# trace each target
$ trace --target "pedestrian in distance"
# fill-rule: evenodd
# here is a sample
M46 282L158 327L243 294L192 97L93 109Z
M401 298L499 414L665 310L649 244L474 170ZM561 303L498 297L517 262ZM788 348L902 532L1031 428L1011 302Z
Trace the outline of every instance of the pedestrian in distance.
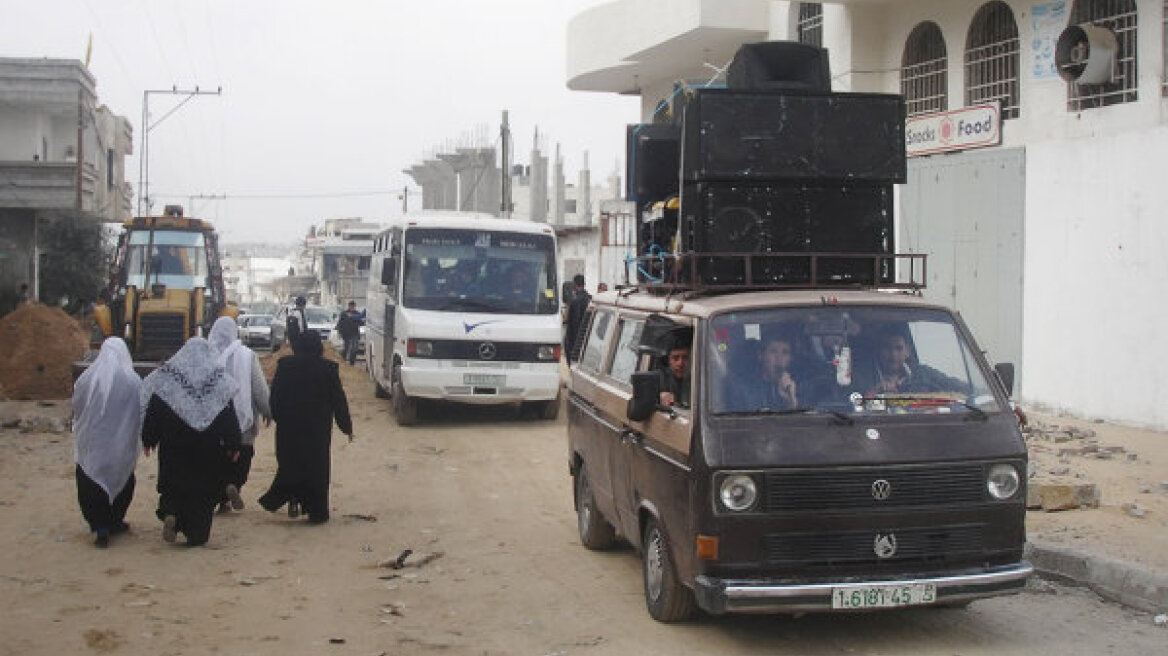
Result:
M308 332L308 324L305 311L306 303L306 298L302 296L298 296L295 300L293 309L288 312L286 323L286 334L287 340L294 353L295 353L301 336Z
M581 274L576 274L573 279L574 295L568 307L568 315L564 341L565 358L570 366L572 362L572 356L579 340L583 340L580 334L584 317L591 298L585 288L585 277Z
M240 492L248 478L254 454L254 445L261 417L265 426L271 424L271 413L269 405L269 390L257 355L239 340L236 322L229 317L219 317L213 325L207 340L218 353L218 361L239 386L233 400L234 409L241 431L241 443L238 459L228 465L227 483L219 507L220 513L243 509L244 505Z
M258 501L268 512L276 512L287 503L290 517L298 517L303 512L311 523L323 523L329 520L329 490L331 467L331 434L334 421L351 443L354 438L353 427L344 390L341 384L338 365L323 358L323 345L318 334L311 332L304 334L296 354L279 359L271 387L271 407L276 426L276 445L277 473L267 492Z
M174 543L178 533L183 533L189 546L202 545L209 539L214 511L223 496L227 483L230 463L238 458L241 444L241 432L233 401L239 387L218 359L218 355L208 341L200 337L191 337L177 353L144 379L140 396L143 409L142 443L147 457L156 447L158 452L158 471L157 488L159 499L156 515L163 523L163 540Z
M124 341L117 337L109 337L102 344L98 356L76 381L72 398L75 471L78 500L82 514L95 536L94 545L102 549L108 546L110 537L126 531L130 528L124 519L134 493L136 482L134 471L138 456L138 437L141 420L140 392L141 380L134 371L131 356Z
M362 321L361 313L357 310L355 301L349 301L347 308L340 316L336 325L336 329L343 339L343 347L342 358L350 364L354 365L359 346L360 336L360 328Z

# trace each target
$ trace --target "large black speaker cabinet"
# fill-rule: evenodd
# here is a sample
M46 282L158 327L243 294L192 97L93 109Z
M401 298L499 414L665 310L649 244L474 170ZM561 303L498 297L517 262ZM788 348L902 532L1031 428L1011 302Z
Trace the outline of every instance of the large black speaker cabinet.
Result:
M678 193L680 160L680 126L668 124L637 124L627 126L626 138L627 154L626 161L627 197L639 205L643 202L661 200Z
M907 176L904 135L904 105L900 96L885 94L826 94L697 89L684 105L681 176L685 181L825 181L884 183L904 183Z
M812 283L810 258L804 256L778 257L768 253L891 254L894 250L892 185L813 184L809 185L712 183L683 184L680 224L681 240L679 251L709 254L764 254L758 257L703 255L681 272L684 281L705 284L737 284ZM891 266L875 272L872 258L818 257L815 282L870 284L891 279Z
M828 51L823 48L798 42L761 42L741 45L727 70L727 87L734 89L761 90L802 89L825 92L830 91L830 72Z

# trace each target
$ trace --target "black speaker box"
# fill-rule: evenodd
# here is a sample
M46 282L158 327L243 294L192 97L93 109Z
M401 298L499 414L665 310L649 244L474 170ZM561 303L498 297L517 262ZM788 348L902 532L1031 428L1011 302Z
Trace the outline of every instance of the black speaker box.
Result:
M741 45L727 70L727 87L734 89L766 90L787 89L802 89L827 92L831 89L828 51L823 48L798 42L761 42Z
M817 184L813 185L712 183L683 184L680 224L681 240L679 251L705 254L682 267L681 274L686 282L706 284L738 284L811 283L810 258L804 256L722 257L710 254L799 253L891 254L894 250L892 185ZM877 273L872 258L824 258L817 261L816 282L872 284L876 279L891 281L891 266L885 266Z
M879 183L904 183L907 176L904 135L904 104L900 96L887 94L833 94L697 88L683 106L681 178L686 181L827 181Z
M627 198L639 204L649 201L661 200L678 193L680 161L680 126L669 124L637 124L627 126L626 138L627 154L626 160Z

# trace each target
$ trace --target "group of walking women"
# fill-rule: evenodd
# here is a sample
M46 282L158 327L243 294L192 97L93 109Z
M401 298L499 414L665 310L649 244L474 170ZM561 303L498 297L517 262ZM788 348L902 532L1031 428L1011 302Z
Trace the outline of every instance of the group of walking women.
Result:
M191 337L173 357L143 379L135 373L130 353L122 338L106 338L95 361L76 381L72 402L78 502L98 547L107 547L112 536L129 531L125 518L134 493L139 444L146 456L157 450L158 466L156 515L162 523L162 538L173 543L181 532L190 547L207 543L217 506L220 514L245 507L240 491L248 478L261 419L268 426L275 419L277 472L267 492L258 499L261 506L272 513L287 505L290 517L306 516L311 523L323 523L329 519L329 497L331 430L333 422L353 441L353 428L337 365L323 358L323 344L315 331L301 335L292 356L281 358L269 389L256 355L238 340L235 320L223 316L216 321L207 338Z

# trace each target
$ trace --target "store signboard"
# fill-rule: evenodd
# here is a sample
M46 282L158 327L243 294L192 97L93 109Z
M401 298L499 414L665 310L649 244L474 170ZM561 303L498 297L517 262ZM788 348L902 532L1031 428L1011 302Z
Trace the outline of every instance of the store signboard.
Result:
M947 112L940 112L913 116L907 120L905 129L906 155L911 157L943 152L998 145L1001 143L1001 115L999 102L990 104L978 105Z

